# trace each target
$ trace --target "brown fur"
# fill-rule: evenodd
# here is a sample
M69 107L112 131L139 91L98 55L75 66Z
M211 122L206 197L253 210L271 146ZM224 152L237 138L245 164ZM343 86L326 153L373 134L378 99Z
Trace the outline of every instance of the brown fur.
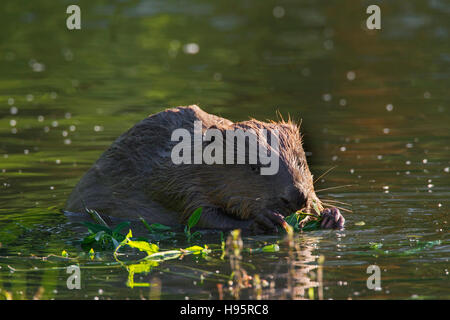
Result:
M190 214L198 207L203 207L203 214L199 223L199 227L229 229L239 227L245 229L251 228L252 222L260 214L269 210L286 216L300 209L310 210L312 200L318 200L314 192L312 176L308 168L298 125L290 120L277 122L263 122L253 119L247 121L235 123L228 120L205 112L195 105L170 109L150 116L137 124L118 138L83 177L75 188L67 202L66 209L73 212L84 212L86 207L110 216L134 220L141 216L151 223L162 223L168 225L185 223ZM173 164L171 158L171 150L178 142L171 142L172 131L178 128L184 128L193 133L193 124L195 120L202 120L204 131L212 126L223 132L240 128L244 130L262 128L270 130L277 129L279 133L279 172L272 176L266 176L255 173L248 164L240 165Z

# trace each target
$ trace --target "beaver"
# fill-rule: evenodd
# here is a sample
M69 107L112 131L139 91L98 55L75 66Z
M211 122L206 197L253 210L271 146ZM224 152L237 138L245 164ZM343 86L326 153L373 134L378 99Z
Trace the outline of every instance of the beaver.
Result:
M140 216L150 223L158 223L170 226L185 224L192 213L199 207L203 208L201 216L196 227L204 229L240 229L257 234L278 232L278 226L283 225L284 217L298 210L311 212L314 201L324 217L321 224L323 228L342 228L345 220L337 208L324 208L315 193L313 185L313 178L308 166L302 144L302 139L298 125L291 120L275 122L264 122L253 119L234 123L229 120L206 112L196 105L173 108L151 115L138 123L114 141L80 180L67 200L66 211L84 213L86 208L93 209L105 216L136 221ZM268 133L277 131L279 164L277 174L262 175L261 170L264 166L259 160L255 163L233 164L206 164L204 160L200 164L186 163L175 164L171 156L173 149L178 142L171 139L174 130L182 128L194 135L194 121L201 121L201 133L212 127L222 133L232 130L266 129ZM203 145L208 145L209 141L202 141ZM264 140L259 135L257 140Z

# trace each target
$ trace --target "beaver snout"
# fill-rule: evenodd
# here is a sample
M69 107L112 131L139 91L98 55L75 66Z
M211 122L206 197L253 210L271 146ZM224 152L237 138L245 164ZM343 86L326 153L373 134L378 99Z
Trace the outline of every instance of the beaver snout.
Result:
M289 186L286 190L285 193L280 196L281 202L287 207L293 211L289 213L290 214L305 207L308 199L307 198L303 192L297 188L293 186Z

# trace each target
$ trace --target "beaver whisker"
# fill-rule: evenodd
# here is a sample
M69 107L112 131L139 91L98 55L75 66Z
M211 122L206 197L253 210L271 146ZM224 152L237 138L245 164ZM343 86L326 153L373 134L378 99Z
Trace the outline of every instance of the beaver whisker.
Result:
M341 185L343 186L338 186L326 188L317 190L315 190L316 193L328 190L336 189L338 188L351 187L355 185Z
M328 204L323 202L324 205L328 207L332 208L334 207L346 212L353 213L353 211L352 210L337 206L332 204Z
M344 205L351 206L351 204L339 201L332 199L323 198L324 201L338 203Z
M323 177L327 174L332 170L336 168L338 166L333 166L335 167L332 167L327 170L323 173L317 178L313 181L313 184L315 184L319 179Z

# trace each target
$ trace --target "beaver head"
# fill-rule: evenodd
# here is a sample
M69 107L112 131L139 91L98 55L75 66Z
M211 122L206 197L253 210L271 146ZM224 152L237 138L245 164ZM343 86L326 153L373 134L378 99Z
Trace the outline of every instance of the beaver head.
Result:
M258 145L264 145L268 154L278 156L278 170L273 174L260 174L269 164L263 164L259 156L255 164L249 161L251 150L249 146L249 139L245 139L245 164L236 164L236 157L238 152L235 152L235 162L231 164L226 162L226 150L224 145L223 159L225 164L205 164L198 166L192 176L192 180L197 186L201 185L204 198L198 203L190 203L193 205L187 212L207 202L222 209L225 213L244 220L250 219L269 211L286 216L300 210L310 212L315 201L320 211L324 209L314 191L313 178L308 166L302 144L302 139L298 125L290 120L277 122L263 122L253 119L252 120L225 125L216 125L203 129L217 129L222 133L224 142L229 131L241 130L246 133L251 132L256 138ZM277 148L273 147L271 140L278 136ZM260 130L265 129L266 133ZM204 146L209 144L204 142Z

